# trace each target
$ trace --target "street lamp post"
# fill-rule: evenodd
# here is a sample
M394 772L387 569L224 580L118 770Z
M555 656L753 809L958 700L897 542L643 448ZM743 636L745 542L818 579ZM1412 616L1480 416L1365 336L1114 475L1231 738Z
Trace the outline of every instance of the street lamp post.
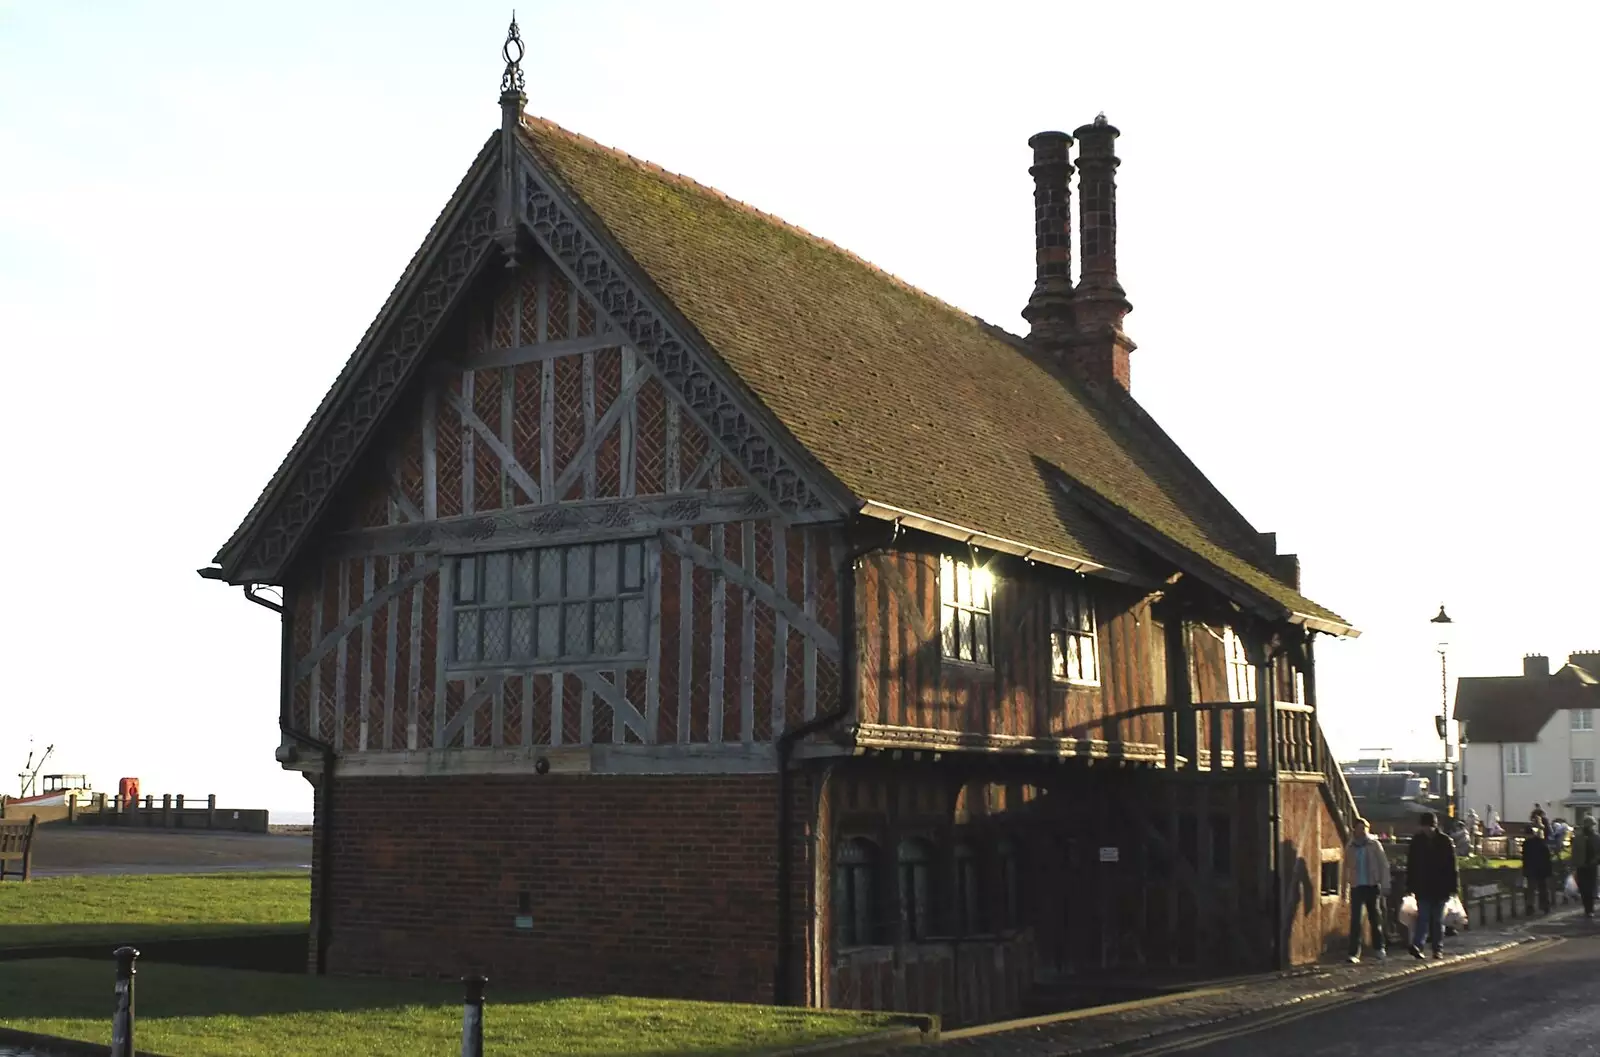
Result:
M1447 812L1453 816L1460 814L1455 803L1459 800L1459 789L1452 773L1448 726L1448 698L1447 657L1452 621L1441 602L1438 614L1429 622L1436 626L1439 634L1437 648L1441 669L1441 711L1437 721L1437 730L1442 742L1443 768L1441 774L1445 784L1443 792Z

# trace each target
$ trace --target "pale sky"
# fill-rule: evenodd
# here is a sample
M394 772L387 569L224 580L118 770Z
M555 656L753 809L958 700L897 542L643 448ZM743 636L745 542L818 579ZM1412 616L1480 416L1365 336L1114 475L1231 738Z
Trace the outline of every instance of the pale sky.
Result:
M1120 129L1120 274L1132 302L1133 392L1245 515L1302 557L1305 591L1364 630L1352 643L1318 638L1322 719L1338 752L1376 746L1433 754L1441 687L1431 617L1443 600L1457 622L1450 674L1516 674L1522 654L1600 647L1595 404L1600 378L1591 313L1600 225L1591 5L1488 4L642 3L586 1L521 7L530 111L708 184L832 240L947 301L1016 332L1033 277L1028 135L1083 124L1103 110ZM103 789L136 774L148 792L218 793L226 805L308 810L309 786L276 767L277 618L197 574L241 519L342 365L498 117L496 100L508 3L0 2L0 343L11 378L0 435L10 459L2 533L10 558L0 645L0 777L20 769L32 738Z

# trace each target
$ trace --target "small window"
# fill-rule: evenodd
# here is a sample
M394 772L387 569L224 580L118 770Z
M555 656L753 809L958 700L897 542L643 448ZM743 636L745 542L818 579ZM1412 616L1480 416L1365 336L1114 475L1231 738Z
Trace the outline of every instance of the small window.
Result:
M1251 662L1244 643L1231 626L1224 630L1224 644L1227 663L1229 700L1233 702L1254 702L1257 698L1256 666Z
M1525 775L1530 774L1528 746L1524 744L1508 744L1503 747L1504 773L1508 775Z
M453 660L456 666L483 666L581 660L643 659L646 655L647 603L644 592L644 545L631 541L462 556L454 559Z
M945 555L940 561L942 654L949 659L984 665L991 664L992 577L986 568Z
M1595 760L1574 758L1571 762L1571 775L1573 788L1588 787L1595 787L1596 781Z
M1220 875L1228 875L1232 873L1231 818L1226 815L1213 815L1211 822L1211 864L1213 872Z
M833 904L832 909L835 944L840 947L864 946L879 940L876 889L878 855L876 845L860 837L846 840L838 846L833 869Z
M902 936L907 941L921 940L931 935L934 922L931 877L932 849L925 840L909 839L901 842L897 852L898 893Z
M1570 710L1571 721L1570 729L1574 731L1588 731L1593 729L1593 710L1587 708Z
M1337 860L1321 862L1321 895L1326 896L1339 896L1341 888L1341 862Z
M1098 684L1097 635L1096 615L1089 593L1082 585L1069 586L1050 590L1050 627L1052 658L1052 674L1055 679L1073 683Z
M1020 928L1022 920L1022 899L1020 866L1015 845L1008 839L1001 839L996 846L1003 910L1004 925L1009 928Z
M959 924L959 935L976 935L984 932L983 897L979 860L973 848L967 844L961 844L956 848L954 857L956 877L957 908L960 916Z

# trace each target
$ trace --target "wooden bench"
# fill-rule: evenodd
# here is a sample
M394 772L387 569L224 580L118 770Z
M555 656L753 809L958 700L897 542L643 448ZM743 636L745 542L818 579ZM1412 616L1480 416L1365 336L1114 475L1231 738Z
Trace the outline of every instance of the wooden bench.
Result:
M23 881L29 881L31 874L31 859L37 816L32 816L27 821L17 820L0 820L0 882L8 876L17 876ZM18 864L8 868L8 864Z

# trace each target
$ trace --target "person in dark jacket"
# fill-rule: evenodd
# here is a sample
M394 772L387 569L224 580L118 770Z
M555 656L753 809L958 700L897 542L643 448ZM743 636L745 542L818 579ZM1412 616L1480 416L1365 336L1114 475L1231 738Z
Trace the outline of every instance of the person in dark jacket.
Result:
M1522 849L1522 872L1525 880L1526 906L1529 915L1533 912L1536 893L1541 913L1549 913L1551 900L1550 885L1553 869L1549 843L1542 838L1536 827L1530 827L1530 834L1524 839Z
M1571 859L1585 914L1589 919L1594 916L1597 870L1600 870L1600 838L1595 817L1589 814L1583 818L1580 831L1574 838Z
M1413 928L1409 949L1414 958L1423 959L1422 943L1425 934L1435 960L1442 957L1442 918L1444 906L1449 897L1457 893L1459 885L1456 857L1452 842L1437 827L1433 812L1424 812L1419 820L1423 828L1409 842L1406 871L1407 886L1416 899L1418 912Z

